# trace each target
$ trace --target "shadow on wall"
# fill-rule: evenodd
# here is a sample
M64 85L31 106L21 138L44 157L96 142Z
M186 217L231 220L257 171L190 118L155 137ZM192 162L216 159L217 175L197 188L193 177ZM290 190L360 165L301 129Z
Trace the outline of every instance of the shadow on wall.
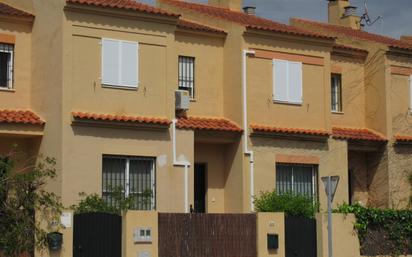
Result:
M108 128L77 126L72 126L73 131L74 135L79 136L86 136L99 138L118 139L126 139L148 141L170 141L171 137L170 133L168 129L156 131L152 130L132 129L124 129L120 131L123 133L119 133L119 128Z
M286 140L277 138L265 137L253 137L252 135L251 140L254 147L268 147L272 148L293 149L309 150L308 149L323 151L329 151L329 147L327 141L321 141L317 142L313 141L304 141L302 140L298 141Z

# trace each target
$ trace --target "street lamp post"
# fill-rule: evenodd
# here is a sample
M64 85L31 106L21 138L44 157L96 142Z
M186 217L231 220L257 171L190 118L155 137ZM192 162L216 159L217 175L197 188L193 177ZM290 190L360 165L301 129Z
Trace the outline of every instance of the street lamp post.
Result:
M324 184L325 189L327 196L328 220L328 257L333 257L332 233L332 204L339 180L339 176L326 176L328 177L323 177L321 178Z

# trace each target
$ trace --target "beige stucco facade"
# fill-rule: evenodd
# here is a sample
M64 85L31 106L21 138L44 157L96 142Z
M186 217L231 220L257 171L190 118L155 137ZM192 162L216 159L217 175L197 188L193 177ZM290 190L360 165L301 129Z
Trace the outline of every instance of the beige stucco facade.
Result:
M338 175L340 179L333 206L349 202L373 206L406 208L410 189L406 179L412 164L412 148L407 145L398 145L395 135L412 136L410 79L412 74L412 61L410 52L400 52L381 44L362 41L336 35L337 39L324 37L317 37L248 28L241 24L172 5L158 0L158 6L177 15L165 15L129 10L68 3L63 0L5 1L9 4L33 14L35 18L31 21L8 18L0 20L0 34L15 37L14 85L12 90L0 90L0 109L31 110L46 122L41 126L0 123L0 154L6 154L12 144L16 144L28 155L35 156L39 154L56 158L58 178L47 187L60 196L65 207L77 203L81 192L102 194L103 156L110 155L155 158L154 181L154 210L161 212L188 212L195 201L195 164L206 164L205 210L209 213L245 213L254 211L253 200L260 192L276 190L276 164L311 165L316 171L313 183L321 212L326 211L326 197L321 180L323 176ZM220 118L233 122L242 132L224 131L220 128L174 128L174 123L163 126L131 126L125 122L76 122L73 112L122 117L147 117L172 121L178 118L175 111L175 92L178 88L178 56L189 56L195 59L195 94L186 113L189 117ZM138 42L138 86L134 88L119 88L102 84L102 42L104 38ZM281 103L273 100L273 59L302 62L302 102L298 104ZM378 145L364 142L360 145L348 139L336 138L333 134L333 127L370 129L388 140ZM331 112L331 73L340 73L342 78L342 112ZM252 124L285 129L282 133L258 133L250 128ZM179 19L189 20L213 30L179 26ZM270 219L282 219L276 216L263 217L258 229L273 230L265 225ZM336 44L348 45L356 49L336 50ZM326 133L319 137L300 135L320 131ZM307 25L292 21L296 25L308 30L316 30ZM261 256L285 256L281 249L277 254L268 253ZM228 7L238 9L240 1L233 1ZM155 224L154 218L147 213L142 215ZM227 1L212 1L213 5L227 4ZM335 5L329 14L341 13ZM137 226L127 215L126 220ZM344 226L340 219L336 226ZM275 230L283 233L280 227ZM296 134L293 130L303 131Z

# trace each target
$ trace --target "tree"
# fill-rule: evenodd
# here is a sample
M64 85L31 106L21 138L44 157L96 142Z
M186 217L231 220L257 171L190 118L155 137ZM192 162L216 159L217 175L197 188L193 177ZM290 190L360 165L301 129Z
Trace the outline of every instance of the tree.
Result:
M16 257L26 253L33 254L36 248L43 249L47 244L47 226L42 225L40 220L57 221L62 208L59 198L54 194L45 190L45 184L56 177L55 160L51 158L38 158L38 165L24 165L22 161L17 161L17 153L12 153L6 156L0 156L0 253L10 257ZM41 216L41 219L34 216ZM24 168L16 168L22 166Z

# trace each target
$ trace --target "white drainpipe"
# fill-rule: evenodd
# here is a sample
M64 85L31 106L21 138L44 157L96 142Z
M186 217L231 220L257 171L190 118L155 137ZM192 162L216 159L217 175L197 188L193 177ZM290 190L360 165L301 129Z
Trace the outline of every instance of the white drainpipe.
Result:
M242 57L242 84L243 106L243 122L244 138L243 143L244 141L244 154L249 156L250 172L250 209L252 213L254 210L254 152L248 149L248 139L249 135L248 131L247 108L247 55L254 55L256 51L247 50L243 50Z
M191 165L191 163L187 161L177 161L176 154L176 126L177 120L173 118L172 125L172 134L173 154L173 165L176 166L184 167L184 193L185 213L189 213L189 197L188 193L189 183L188 179L189 175L189 168Z

